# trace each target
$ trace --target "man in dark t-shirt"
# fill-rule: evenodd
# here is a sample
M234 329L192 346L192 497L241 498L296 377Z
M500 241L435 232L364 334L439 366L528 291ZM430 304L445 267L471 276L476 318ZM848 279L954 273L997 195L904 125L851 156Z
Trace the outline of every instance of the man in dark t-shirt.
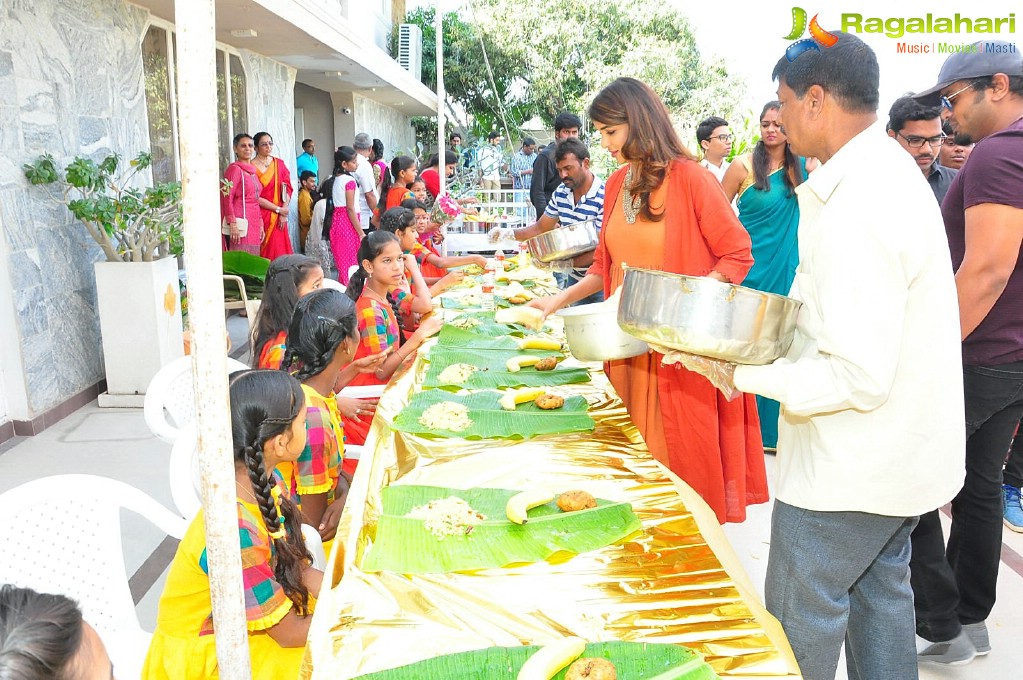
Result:
M547 205L550 201L556 188L562 183L554 158L557 144L566 139L579 137L582 121L577 115L567 112L560 112L555 120L555 135L554 142L546 147L543 152L539 153L533 165L532 179L530 189L530 201L535 207L537 218L542 216Z
M994 604L1002 535L1002 465L1023 412L1023 137L1023 55L1011 43L985 41L947 59L940 72L937 85L915 96L924 104L940 104L952 112L949 121L956 133L977 142L970 156L952 182L942 206L958 293L962 339L966 428L966 474L963 488L952 502L952 523L946 552L937 510L922 516L913 535L911 568L919 635L933 643L918 653L920 662L962 664L991 650L985 622Z

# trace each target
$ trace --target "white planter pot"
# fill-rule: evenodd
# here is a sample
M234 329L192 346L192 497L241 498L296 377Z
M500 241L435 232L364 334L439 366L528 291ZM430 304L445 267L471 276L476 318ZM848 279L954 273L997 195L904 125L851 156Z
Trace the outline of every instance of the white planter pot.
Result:
M140 406L149 383L162 366L183 355L182 324L177 264L175 258L163 258L152 263L98 262L94 264L107 388L107 394L100 397L100 406Z

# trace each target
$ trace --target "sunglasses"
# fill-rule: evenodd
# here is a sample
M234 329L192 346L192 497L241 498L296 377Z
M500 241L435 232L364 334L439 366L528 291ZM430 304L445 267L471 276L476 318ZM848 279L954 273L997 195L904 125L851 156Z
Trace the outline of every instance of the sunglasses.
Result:
M951 111L953 108L953 101L959 96L975 85L979 80L974 80L966 86L949 95L940 97L940 102L943 108Z

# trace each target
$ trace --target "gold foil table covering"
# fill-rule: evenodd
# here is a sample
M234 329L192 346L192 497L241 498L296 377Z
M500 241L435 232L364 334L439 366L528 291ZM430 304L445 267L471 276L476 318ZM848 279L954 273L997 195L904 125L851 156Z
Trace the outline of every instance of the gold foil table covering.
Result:
M709 508L690 488L652 458L622 404L600 370L591 363L593 382L554 390L587 396L596 425L595 432L544 436L526 440L435 440L390 431L388 424L422 383L427 364L421 354L408 372L394 380L380 400L364 458L359 465L338 530L324 585L313 619L302 677L340 679L403 665L434 656L485 647L542 644L571 633L592 641L613 639L683 644L702 653L722 678L799 678L797 665L779 624L762 606ZM463 573L412 575L361 572L360 565L372 541L381 506L380 489L390 483L523 489L538 483L557 491L582 487L599 497L630 502L645 529L621 543L580 555L558 555L545 562Z

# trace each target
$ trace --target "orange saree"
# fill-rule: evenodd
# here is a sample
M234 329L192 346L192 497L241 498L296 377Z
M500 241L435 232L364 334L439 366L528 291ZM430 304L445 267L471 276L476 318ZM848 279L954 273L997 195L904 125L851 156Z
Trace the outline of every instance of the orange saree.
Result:
M279 256L293 253L287 226L286 217L271 210L261 209L265 234L260 250L260 256L272 260ZM275 157L265 172L258 175L262 186L261 197L286 210L288 206L286 199L289 199L293 191L289 172L284 162Z

